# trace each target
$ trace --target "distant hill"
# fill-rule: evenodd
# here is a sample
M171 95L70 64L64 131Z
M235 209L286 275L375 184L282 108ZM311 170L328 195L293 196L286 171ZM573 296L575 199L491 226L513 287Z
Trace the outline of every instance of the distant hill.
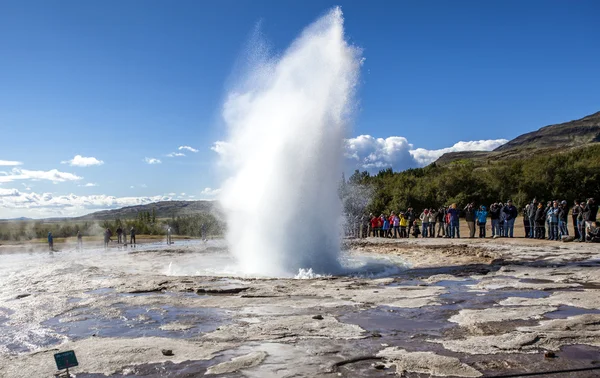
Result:
M536 155L584 147L600 143L600 112L598 112L580 119L564 123L546 126L538 130L521 135L505 144L490 152L482 151L470 151L446 153L439 158L435 163L443 165L448 164L454 161L466 159L477 161L494 160L494 161L531 156L535 153Z
M125 207L118 209L99 211L72 219L77 220L111 220L116 218L125 219L131 219L136 218L139 212L150 212L154 209L158 218L169 218L169 217L211 212L216 208L214 201L199 201L163 201L142 205Z

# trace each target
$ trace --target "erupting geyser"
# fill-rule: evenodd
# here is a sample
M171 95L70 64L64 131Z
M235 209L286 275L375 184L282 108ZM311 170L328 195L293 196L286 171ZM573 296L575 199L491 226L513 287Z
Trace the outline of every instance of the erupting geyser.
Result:
M228 226L227 240L231 251L239 261L241 269L250 274L279 275L295 275L302 269L311 269L316 273L337 273L340 269L338 258L340 248L340 223L341 206L337 191L342 170L343 146L361 59L359 50L345 42L341 9L335 8L305 29L301 35L279 58L264 58L254 63L243 79L228 96L223 109L223 116L228 128L228 141L219 145L223 165L232 175L223 183L220 200L227 216ZM261 54L259 43L255 48Z

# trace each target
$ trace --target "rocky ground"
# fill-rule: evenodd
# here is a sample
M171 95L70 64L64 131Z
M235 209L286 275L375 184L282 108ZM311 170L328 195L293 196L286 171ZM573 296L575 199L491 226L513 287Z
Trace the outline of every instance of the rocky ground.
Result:
M139 249L50 253L1 253L0 273L0 372L1 377L49 377L56 373L53 353L73 349L81 365L71 371L79 377L130 376L161 377L213 375L231 377L360 377L395 376L416 377L439 376L478 377L545 371L600 367L600 250L597 245L582 243L557 243L519 239L428 239L388 240L370 239L347 242L352 254L391 257L408 265L400 274L384 278L342 276L301 279L198 276L183 268L227 254L219 244L183 243L171 246L151 245ZM600 375L600 370L586 370L562 376L589 377Z

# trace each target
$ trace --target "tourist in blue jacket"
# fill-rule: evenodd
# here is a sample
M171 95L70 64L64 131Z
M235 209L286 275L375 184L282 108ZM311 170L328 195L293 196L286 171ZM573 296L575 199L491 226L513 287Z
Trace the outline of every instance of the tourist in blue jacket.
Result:
M486 236L486 227L487 215L488 213L485 206L481 205L479 209L475 211L476 220L479 227L479 237L481 238L485 238Z
M49 250L52 251L53 251L53 236L51 232L49 232L48 235L47 240L48 238Z
M558 201L554 200L551 208L547 212L547 218L549 221L550 228L549 229L549 240L558 240L558 218L559 212Z

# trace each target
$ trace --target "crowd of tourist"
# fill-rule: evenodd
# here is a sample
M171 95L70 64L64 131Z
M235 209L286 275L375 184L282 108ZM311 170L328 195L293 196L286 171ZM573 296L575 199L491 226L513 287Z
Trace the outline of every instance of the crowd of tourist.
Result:
M489 236L494 238L503 237L513 238L515 223L520 211L509 199L506 203L499 201L487 207L483 205L477 206L471 202L461 209L454 203L447 207L427 208L419 212L410 207L405 211L392 212L385 214L355 217L348 233L353 237L406 238L412 237L432 238L436 237L453 238L460 238L460 222L462 217L467 224L469 238L485 238ZM571 213L573 234L568 240L600 242L599 227L597 220L598 205L592 197L583 202L575 201L574 206L569 208L566 201L548 201L545 206L542 201L535 199L521 210L526 238L561 240L569 237L568 220Z

